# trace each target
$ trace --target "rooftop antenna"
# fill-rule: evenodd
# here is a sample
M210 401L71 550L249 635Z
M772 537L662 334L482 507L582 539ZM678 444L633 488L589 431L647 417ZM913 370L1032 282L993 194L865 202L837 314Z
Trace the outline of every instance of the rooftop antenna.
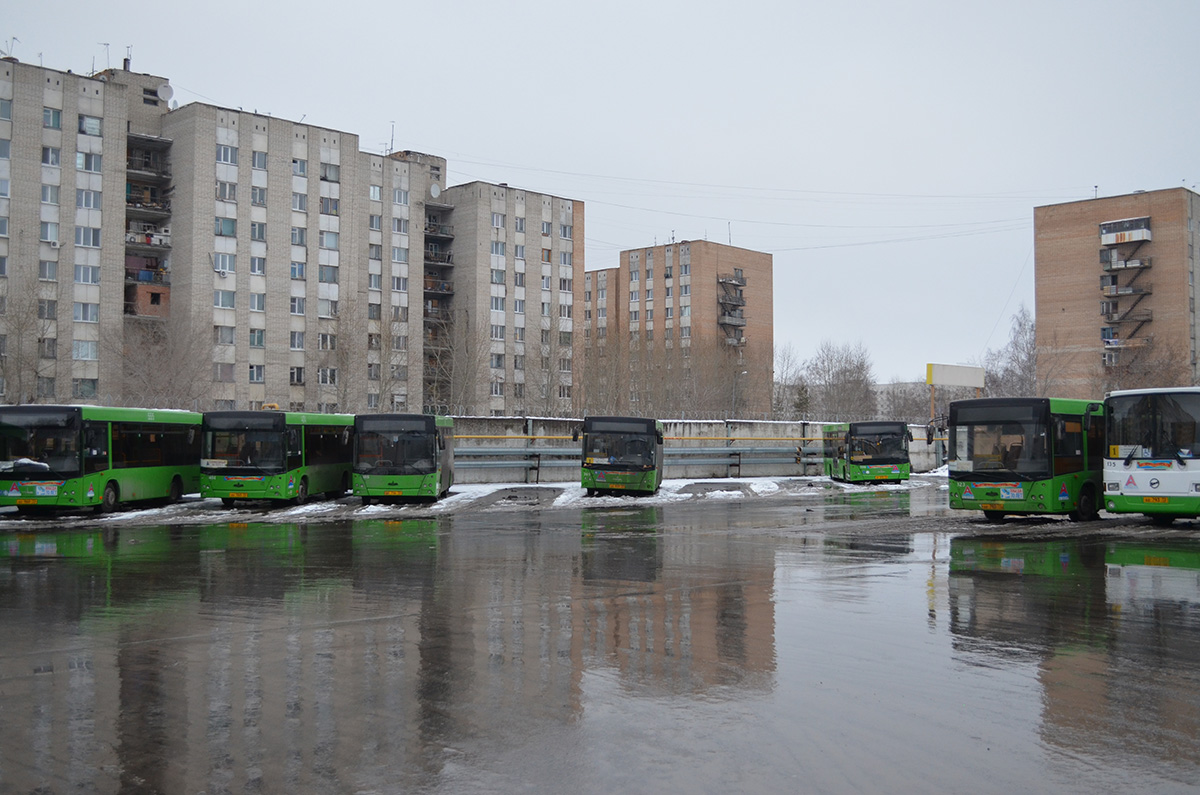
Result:
M731 222L727 222L728 240L728 245L732 245Z
M2 54L5 57L14 57L14 49L13 45L20 41L16 36L9 38L5 49Z
M106 42L105 41L97 44L104 47L106 52L106 69L111 68L111 64L109 56L109 52L110 44Z
M388 151L388 155L394 151L394 134L395 124L394 119L391 123L391 136Z
M1094 185L1094 198L1098 198L1098 185Z
M304 121L304 117L305 119L307 115L306 113L301 116L301 117L297 123L298 124L302 123Z

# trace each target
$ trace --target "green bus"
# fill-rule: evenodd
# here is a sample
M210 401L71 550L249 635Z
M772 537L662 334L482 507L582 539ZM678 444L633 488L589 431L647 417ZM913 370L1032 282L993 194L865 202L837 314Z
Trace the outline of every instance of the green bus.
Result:
M85 405L24 405L0 407L0 505L16 506L20 512L90 508L107 513L121 504L154 500L177 501L186 493L199 492L200 414L186 411L115 408Z
M1175 518L1192 519L1200 515L1200 387L1181 387L1114 391L1106 395L1107 445L1104 462L1105 508L1112 513L1140 513L1161 524L1170 524Z
M422 498L435 500L448 492L453 482L453 452L454 448L453 419L449 417L417 414L359 414L354 419L354 461L352 477L352 491L366 506L377 500L397 500L409 498Z
M266 409L254 411L213 411L204 413L200 477L201 495L207 498L220 498L227 507L239 500L288 500L302 504L311 495L322 493L333 500L349 490L353 457L354 415L293 412Z
M663 423L654 419L612 416L584 417L582 432L581 484L589 497L601 492L620 492L650 494L657 492L663 479ZM580 433L577 429L573 438L578 442Z
M983 511L988 520L999 521L1006 515L1067 514L1072 520L1087 521L1097 518L1100 504L1105 441L1104 406L1098 401L1051 398L985 398L950 402L949 411L949 449L948 454L949 504L951 508Z
M911 473L909 446L912 436L905 423L892 421L872 421L828 424L823 426L824 474L832 479L850 483L855 483L909 480Z

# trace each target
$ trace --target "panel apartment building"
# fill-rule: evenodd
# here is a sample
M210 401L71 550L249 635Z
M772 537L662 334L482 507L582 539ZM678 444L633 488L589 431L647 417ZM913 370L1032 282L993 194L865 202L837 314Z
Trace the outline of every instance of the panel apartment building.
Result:
M1197 341L1200 334L1195 311L1196 246L1200 235L1200 195L1183 187L1037 207L1034 214L1035 240L1036 329L1039 382L1047 393L1063 397L1098 398L1108 389L1189 384L1197 380Z
M514 227L509 238L475 232L492 229L493 203L470 199L484 187L513 195L512 227L527 203L539 232L552 219L552 235L537 237L536 250L583 260L583 203L477 183L458 189L462 207L445 185L446 159L405 150L384 155L360 151L357 134L200 103L170 110L171 88L166 78L113 69L89 77L3 60L0 64L0 276L7 284L0 329L4 402L92 401L206 408L253 408L268 403L309 411L432 410L462 413L514 413L523 405L516 389L489 387L492 361L464 344L492 292L487 279L496 261L490 242L525 246ZM567 413L572 407L569 373L546 401L545 413ZM514 333L485 346L508 366L523 353ZM508 304L483 327L521 328L523 321ZM509 250L504 265L516 280L518 258ZM554 291L551 306L571 305ZM559 233L578 228L574 241Z
M773 260L772 255L708 241L684 241L621 252L619 267L588 272L584 277L583 318L585 377L582 387L588 408L595 413L625 413L659 416L669 413L684 416L755 416L770 412L773 376Z

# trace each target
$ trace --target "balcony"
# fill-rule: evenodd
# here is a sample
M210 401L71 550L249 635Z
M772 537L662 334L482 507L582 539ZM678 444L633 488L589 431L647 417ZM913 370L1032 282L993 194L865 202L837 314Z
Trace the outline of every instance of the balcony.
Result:
M1136 242L1151 241L1150 217L1140 217L1100 223L1100 241L1102 246L1112 246Z
M744 327L746 324L746 320L744 317L728 314L724 314L719 317L718 323L722 325L738 327Z
M127 231L125 235L126 249L132 251L163 252L169 250L171 246L170 232L143 232Z
M718 283L723 284L734 285L744 287L747 283L747 282L744 276L735 274L718 274Z
M1103 315L1104 320L1109 323L1117 324L1124 323L1142 323L1152 321L1152 310L1148 309L1142 309L1140 310L1131 310L1124 313L1108 313Z
M453 225L449 224L436 223L427 221L424 226L424 236L429 237L448 239L454 238L454 229Z
M424 262L431 264L452 264L452 252L447 250L434 249L426 248L424 254Z
M739 336L737 337L725 337L725 343L729 346L735 346L740 347L745 345L746 341L745 336Z
M1142 258L1144 259L1124 260L1118 260L1110 262L1102 262L1102 269L1107 272L1122 270L1150 268L1152 263L1152 258Z
M1102 340L1105 349L1121 349L1143 347L1149 344L1151 338L1143 337L1135 337L1137 338L1123 339L1114 338Z
M1139 295L1147 295L1152 293L1152 284L1139 284L1137 285L1125 285L1127 286L1114 285L1102 286L1102 295L1109 297Z
M164 269L136 269L126 268L125 273L125 279L127 283L132 284L170 285L170 273Z
M746 301L744 297L733 293L722 292L718 294L718 300L721 305L740 307L746 305Z
M454 292L454 285L452 281L426 277L424 280L424 291L427 293L432 293L444 295L452 295Z
M134 153L128 154L126 164L127 176L155 181L160 181L169 179L171 175L168 161L156 153Z

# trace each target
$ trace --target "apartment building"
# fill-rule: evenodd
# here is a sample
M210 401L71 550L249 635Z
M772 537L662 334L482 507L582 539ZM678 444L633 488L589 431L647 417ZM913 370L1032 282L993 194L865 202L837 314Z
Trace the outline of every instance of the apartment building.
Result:
M590 272L584 275L583 306L583 339L586 368L585 399L592 411L657 415L665 412L701 415L748 416L770 412L773 371L773 260L772 255L708 241L684 241L621 252L618 267Z
M1039 383L1048 395L1084 398L1102 397L1107 389L1188 384L1196 382L1198 328L1195 308L1196 246L1200 232L1200 195L1182 187L1035 207L1035 304Z
M410 151L366 153L353 133L202 103L177 107L168 79L117 68L86 77L4 60L0 62L0 278L7 282L0 327L5 402L86 400L209 408L253 408L268 403L306 411L453 411L464 413L560 412L571 405L570 351L574 268L583 269L583 204L579 202L475 183L447 191L445 158ZM543 287L548 266L553 290L531 290L531 301L552 315L536 315L537 366L550 346L567 365L539 389L537 406L524 393L524 319L516 310L516 291L524 288L524 245L539 258L534 283ZM489 279L501 269L513 299L498 313L488 308L496 291ZM503 346L452 344L500 326ZM533 230L525 244L526 213Z
M584 275L584 205L580 201L512 188L507 185L476 182L450 188L444 196L453 209L456 254L487 261L487 267L455 268L455 282L461 294L455 300L455 361L467 361L470 372L487 376L455 380L464 390L450 401L459 405L476 405L489 415L568 415L576 408L575 376L576 349L574 292Z

